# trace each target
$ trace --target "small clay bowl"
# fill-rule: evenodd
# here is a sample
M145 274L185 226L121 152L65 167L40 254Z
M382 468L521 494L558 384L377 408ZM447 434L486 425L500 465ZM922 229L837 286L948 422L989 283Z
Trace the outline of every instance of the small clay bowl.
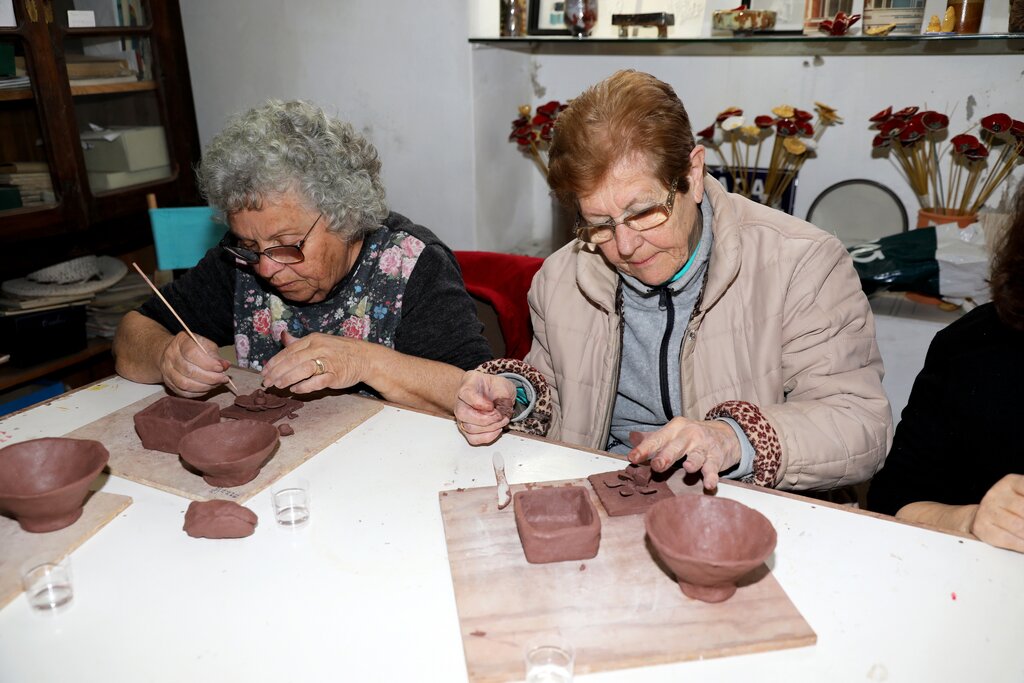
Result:
M659 501L646 513L645 524L648 537L661 559L673 572L683 593L692 598L707 602L720 602L728 599L736 592L738 580L760 566L776 545L776 531L768 519L758 512L734 500L704 495L684 495Z
M255 478L279 442L278 430L271 424L243 419L214 424L199 428L183 437L179 444L179 454L184 461L202 473L204 480L212 486L227 487L241 486Z
M214 403L172 396L166 396L134 415L135 428L144 448L175 454L179 452L179 441L187 434L197 429L220 421L220 407Z
M601 527L600 518L585 489L577 486L561 486L520 491L513 496L516 524L527 561L533 564L586 559L596 556L599 547Z
M50 532L70 526L82 515L84 502L90 485L103 469L109 458L108 450L98 441L63 438L40 438L10 445L0 450L0 509L17 519L22 529L29 532Z

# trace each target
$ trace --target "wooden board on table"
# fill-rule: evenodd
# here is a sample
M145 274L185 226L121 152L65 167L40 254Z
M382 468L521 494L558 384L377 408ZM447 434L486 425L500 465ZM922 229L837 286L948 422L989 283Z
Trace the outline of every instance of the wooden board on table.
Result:
M703 603L684 596L673 578L654 561L645 539L644 516L608 517L586 479L543 484L543 486L576 484L587 490L602 519L600 551L593 559L536 565L526 562L516 527L513 506L497 510L495 487L442 491L439 495L462 637L470 682L519 680L524 676L523 651L525 644L549 633L559 633L575 647L577 674L812 645L817 637L765 565L750 575L728 601L716 604ZM542 485L513 485L513 491Z
M121 495L95 492L86 500L82 515L74 524L56 531L44 533L32 533L22 530L16 520L0 515L0 610L22 592L21 572L25 564L34 559L41 561L55 561L64 558L112 520L132 503L132 498Z
M295 435L281 437L279 447L254 480L241 486L228 488L210 486L200 476L185 469L177 455L144 449L134 427L134 415L166 394L147 397L65 435L71 438L94 439L104 444L110 453L108 468L112 474L195 500L227 499L242 503L265 488L359 425L382 408L382 403L355 395L335 395L295 396L305 405L296 411L296 420L282 419L276 424L287 424L294 429ZM232 368L229 373L241 393L250 393L260 388L260 375ZM234 395L225 391L207 399L224 408L234 401Z

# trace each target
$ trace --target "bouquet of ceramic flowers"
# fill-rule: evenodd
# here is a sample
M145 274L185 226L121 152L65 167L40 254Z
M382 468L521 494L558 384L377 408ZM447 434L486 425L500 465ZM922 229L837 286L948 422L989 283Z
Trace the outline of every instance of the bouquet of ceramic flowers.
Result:
M531 117L531 105L521 105L518 109L519 117L512 122L512 130L509 136L509 141L516 142L520 150L530 155L546 179L548 171L546 160L547 153L553 133L555 122L558 116L567 106L556 101L552 101L537 107L536 114Z
M731 179L732 191L771 206L779 205L783 195L807 159L815 155L818 144L826 129L842 121L836 110L822 103L815 103L816 119L814 114L788 105L781 105L771 110L772 114L756 116L752 124L747 123L742 109L731 107L718 114L714 123L696 134L700 143L717 153L723 167ZM768 146L768 169L762 192L755 192L756 171L760 167L762 153ZM772 143L765 145L770 137Z
M1024 123L1002 113L992 114L981 119L979 136L964 132L949 139L947 147L940 152L939 144L948 134L949 117L938 112L909 107L893 112L890 106L869 119L877 131L872 144L874 152L893 160L911 185L923 209L953 216L974 216L999 186L1009 175L1024 153ZM941 164L948 154L948 171L944 179Z

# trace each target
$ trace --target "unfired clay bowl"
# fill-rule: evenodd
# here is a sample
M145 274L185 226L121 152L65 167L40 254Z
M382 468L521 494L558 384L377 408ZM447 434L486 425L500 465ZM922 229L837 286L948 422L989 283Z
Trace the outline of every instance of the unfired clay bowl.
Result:
M179 443L180 456L187 463L202 473L205 481L212 486L229 487L241 486L255 478L279 442L278 430L271 424L250 420L235 420L206 426L187 434Z
M82 514L84 501L90 485L103 469L109 458L108 450L98 441L62 438L40 438L10 445L0 450L0 510L17 519L22 529L31 532L49 532L64 528L74 523Z
M135 428L144 448L175 454L179 452L179 441L187 434L197 429L220 421L220 407L214 403L172 396L166 396L134 415Z
M600 518L585 489L577 486L560 486L520 491L513 496L516 524L527 561L531 563L543 563L587 559L596 556L599 547L601 526Z
M683 495L657 502L646 514L645 521L647 535L662 561L672 570L683 593L690 597L707 602L722 602L735 594L737 581L760 565L776 546L776 531L768 519L758 512L733 500L704 495Z

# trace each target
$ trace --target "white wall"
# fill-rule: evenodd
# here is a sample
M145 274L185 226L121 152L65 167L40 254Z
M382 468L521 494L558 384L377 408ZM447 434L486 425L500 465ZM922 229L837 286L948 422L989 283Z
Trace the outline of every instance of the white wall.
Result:
M383 172L391 208L432 229L451 246L466 248L474 245L475 199L473 188L473 104L468 24L464 0L361 2L346 0L180 0L200 138L204 147L231 114L256 106L268 98L312 100L350 122L378 147L383 163Z
M467 35L496 36L498 0L369 1L338 0L180 0L200 134L204 145L219 130L227 116L271 98L310 98L349 120L379 147L392 208L429 227L455 248L538 251L530 242L549 242L562 233L539 171L506 139L517 105L567 99L619 68L647 70L674 85L687 107L697 131L729 104L742 107L752 116L784 103L810 110L816 100L835 106L847 121L824 135L818 157L808 161L801 172L795 212L803 217L816 194L833 183L850 178L873 178L897 190L913 220L917 204L908 186L889 162L871 158L867 118L886 106L919 105L951 113L951 131L960 132L987 114L1002 110L1019 119L1024 115L1024 54L929 56L726 57L538 55L467 44ZM602 0L598 34L611 35L610 16L613 11L650 11L653 0ZM1006 31L1006 2L987 2L982 30ZM708 33L711 8L734 6L736 0L708 0L701 33ZM697 0L671 0L680 17ZM943 0L928 0L928 12L935 12ZM997 207L1002 196L998 192L988 206Z

